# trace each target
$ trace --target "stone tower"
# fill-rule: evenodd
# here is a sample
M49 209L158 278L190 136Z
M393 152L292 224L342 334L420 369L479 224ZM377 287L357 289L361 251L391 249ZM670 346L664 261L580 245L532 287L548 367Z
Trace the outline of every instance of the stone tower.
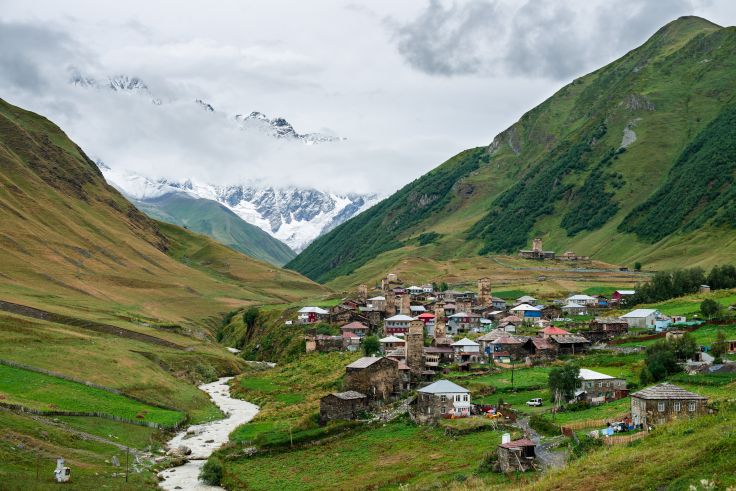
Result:
M435 311L435 319L434 338L441 338L446 337L446 330L445 325L446 321L444 312L444 308L436 308Z
M405 337L406 363L410 370L413 378L418 379L424 369L424 323L420 320L411 320L408 331Z
M368 296L368 289L367 285L363 284L362 284L358 286L358 297L360 301L364 302L367 300Z
M403 315L411 315L410 302L410 298L409 294L405 293L404 292L401 296L400 311L399 313Z
M543 249L542 248L542 239L540 238L536 238L533 241L532 251L537 252L541 253Z
M490 278L486 277L478 279L478 295L477 297L478 305L482 307L488 307L492 305L492 294L491 283Z
M395 299L395 295L392 291L388 291L385 295L385 305L384 309L386 316L390 317L396 315Z

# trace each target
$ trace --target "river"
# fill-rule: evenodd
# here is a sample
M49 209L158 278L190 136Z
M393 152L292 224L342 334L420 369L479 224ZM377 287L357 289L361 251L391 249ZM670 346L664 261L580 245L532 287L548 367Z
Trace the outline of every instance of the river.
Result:
M173 449L183 445L191 449L192 453L187 457L191 460L181 466L167 469L159 473L159 477L163 479L158 485L166 491L181 490L189 491L210 490L220 490L220 487L207 485L199 481L198 476L203 465L212 453L228 442L230 433L237 427L252 420L258 412L258 406L242 400L231 398L228 382L233 377L224 377L217 381L199 386L226 415L224 419L202 424L189 426L186 430L177 433L168 443L168 448Z

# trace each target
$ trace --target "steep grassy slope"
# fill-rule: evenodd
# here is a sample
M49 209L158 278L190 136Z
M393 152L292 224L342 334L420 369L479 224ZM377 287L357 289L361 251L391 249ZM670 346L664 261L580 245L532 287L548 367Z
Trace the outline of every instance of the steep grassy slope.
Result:
M441 262L485 254L511 252L528 245L533 236L543 236L546 248L562 251L570 249L605 262L630 264L638 259L653 269L675 266L683 255L699 266L736 261L736 239L729 210L728 185L713 185L700 202L696 198L708 184L705 178L730 172L728 166L709 158L717 154L729 159L728 149L714 144L725 136L714 129L729 123L730 106L736 101L736 28L721 28L701 18L683 17L663 27L643 45L610 64L563 87L549 99L522 116L518 122L497 136L487 148L465 151L371 209L319 239L287 266L319 281L343 282L336 278L378 262L395 268L416 256ZM630 215L639 205L671 194L672 201L685 192L681 213L687 217L674 227L666 226L666 216L656 211L645 216L643 208ZM703 186L671 189L672 183L702 176ZM650 229L667 230L665 234L653 235L633 226L637 221L647 222ZM700 212L714 209L722 219L694 219ZM364 244L364 237L380 236L381 249ZM442 200L421 200L435 192ZM440 186L432 176L447 176Z
M3 263L0 279L0 299L75 316L113 322L137 321L178 323L188 327L197 327L234 307L257 303L275 303L324 294L324 289L297 274L251 259L205 237L174 226L161 224L146 217L106 183L96 166L53 124L41 117L0 101L0 247Z
M225 245L257 259L281 266L297 256L287 245L257 227L246 222L230 210L215 201L193 197L184 193L171 193L158 198L144 201L132 200L136 207L151 217L165 222L181 226L193 231L204 234Z

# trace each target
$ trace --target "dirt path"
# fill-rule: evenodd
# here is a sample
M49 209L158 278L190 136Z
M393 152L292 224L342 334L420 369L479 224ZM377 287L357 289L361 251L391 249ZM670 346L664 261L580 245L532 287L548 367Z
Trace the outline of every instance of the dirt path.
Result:
M529 425L528 419L524 418L517 421L518 426L523 430L527 438L531 439L536 444L535 451L539 462L541 462L545 469L561 468L565 466L566 458L565 452L554 452L550 450L548 444L542 442L542 437L532 428Z
M31 307L0 300L0 310L27 317L68 325L79 328L126 338L175 349L182 350L186 350L185 347L164 339L120 327L72 317L46 311Z

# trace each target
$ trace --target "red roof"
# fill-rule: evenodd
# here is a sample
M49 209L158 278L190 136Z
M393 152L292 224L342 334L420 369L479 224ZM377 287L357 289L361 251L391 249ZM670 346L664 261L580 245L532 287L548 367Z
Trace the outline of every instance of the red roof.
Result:
M423 313L418 316L419 319L431 319L435 318L435 315L431 313Z
M493 357L505 357L510 356L510 353L507 351L496 351L498 352L493 352Z
M550 326L543 329L542 333L549 335L560 335L569 334L571 333L563 329L554 326Z
M347 331L342 333L342 337L345 338L359 338L359 336L353 332L349 331Z
M514 448L532 446L537 446L534 442L528 439L520 439L499 445L500 447L505 448L510 448L508 449Z
M355 321L340 327L341 330L367 330L368 328L369 327L359 322Z

